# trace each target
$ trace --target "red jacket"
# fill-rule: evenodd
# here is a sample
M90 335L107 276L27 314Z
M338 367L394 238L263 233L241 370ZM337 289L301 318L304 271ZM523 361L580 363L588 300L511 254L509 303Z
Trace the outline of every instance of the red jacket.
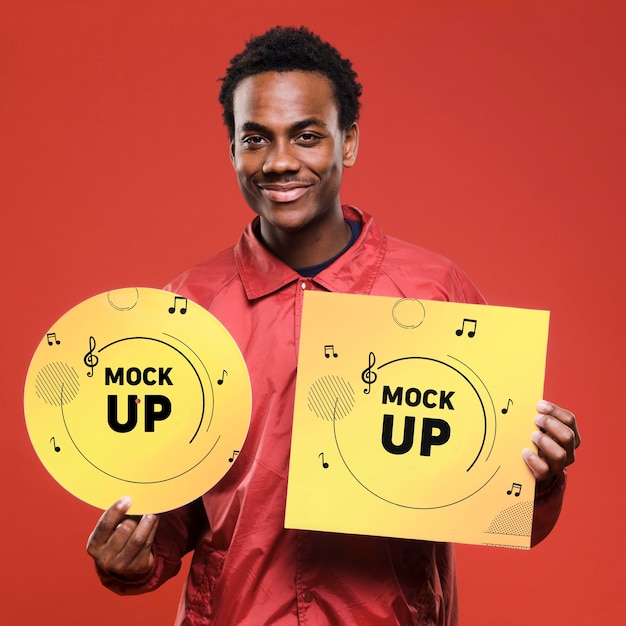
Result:
M197 626L292 626L310 624L325 626L457 625L458 615L454 546L442 543L283 529L300 323L304 289L474 303L484 303L482 295L459 268L439 255L386 236L371 217L352 207L343 207L346 218L363 222L362 232L352 247L313 279L304 279L261 245L254 233L256 221L248 226L236 246L179 276L168 288L204 306L226 326L239 345L249 369L252 386L253 412L249 433L235 465L218 484L195 503L161 516L154 548L155 560L153 571L139 581L124 581L100 572L103 583L119 593L140 593L152 590L179 571L183 554L195 551L179 610L176 625ZM564 475L536 501L533 534L535 544L549 533L559 515L565 480Z

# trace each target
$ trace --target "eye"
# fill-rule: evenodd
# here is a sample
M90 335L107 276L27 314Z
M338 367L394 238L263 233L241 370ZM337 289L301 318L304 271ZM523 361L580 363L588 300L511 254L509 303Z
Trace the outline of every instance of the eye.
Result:
M314 145L318 143L322 138L322 136L316 133L310 131L306 131L297 136L296 140L299 144L304 145Z
M260 135L251 135L242 138L241 142L245 147L250 148L255 148L260 146L266 143L266 139Z

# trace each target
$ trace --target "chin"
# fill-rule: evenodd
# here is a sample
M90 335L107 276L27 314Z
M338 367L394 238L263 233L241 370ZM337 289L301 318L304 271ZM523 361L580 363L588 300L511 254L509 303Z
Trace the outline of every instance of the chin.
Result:
M273 208L272 210L260 213L265 222L272 228L286 232L296 232L305 228L314 221L315 217L303 209L299 209L294 206L285 205L278 208Z

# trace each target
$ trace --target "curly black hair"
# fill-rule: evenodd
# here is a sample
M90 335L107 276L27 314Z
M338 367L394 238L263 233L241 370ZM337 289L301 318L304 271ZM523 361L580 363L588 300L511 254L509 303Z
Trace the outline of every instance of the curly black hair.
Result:
M231 139L234 134L233 93L240 81L247 77L269 71L279 72L298 71L316 72L325 76L331 81L335 97L339 110L339 121L342 129L346 130L359 118L360 100L362 89L350 60L344 59L334 47L303 26L297 27L275 26L263 34L249 39L244 49L232 58L222 82L219 94L219 101L223 108L223 119Z

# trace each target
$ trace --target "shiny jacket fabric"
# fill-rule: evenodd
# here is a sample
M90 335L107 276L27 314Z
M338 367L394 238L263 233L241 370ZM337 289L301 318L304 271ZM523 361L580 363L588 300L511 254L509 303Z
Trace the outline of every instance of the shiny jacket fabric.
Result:
M354 246L313 279L305 279L269 252L255 236L256 220L247 227L236 246L179 276L167 288L204 306L226 326L238 344L248 365L252 385L253 411L249 433L235 465L217 485L196 502L161 516L154 548L156 558L153 570L141 580L127 581L99 572L103 583L122 595L153 590L180 570L182 555L194 550L190 571L180 603L176 624L188 626L294 626L302 624L325 626L455 626L458 622L457 586L453 545L442 543L283 529L303 291L307 289L475 303L484 303L482 295L459 268L441 256L384 235L372 217L352 207L344 207L345 218L362 222L362 231ZM549 532L559 516L565 476L537 500L533 533L535 543Z

